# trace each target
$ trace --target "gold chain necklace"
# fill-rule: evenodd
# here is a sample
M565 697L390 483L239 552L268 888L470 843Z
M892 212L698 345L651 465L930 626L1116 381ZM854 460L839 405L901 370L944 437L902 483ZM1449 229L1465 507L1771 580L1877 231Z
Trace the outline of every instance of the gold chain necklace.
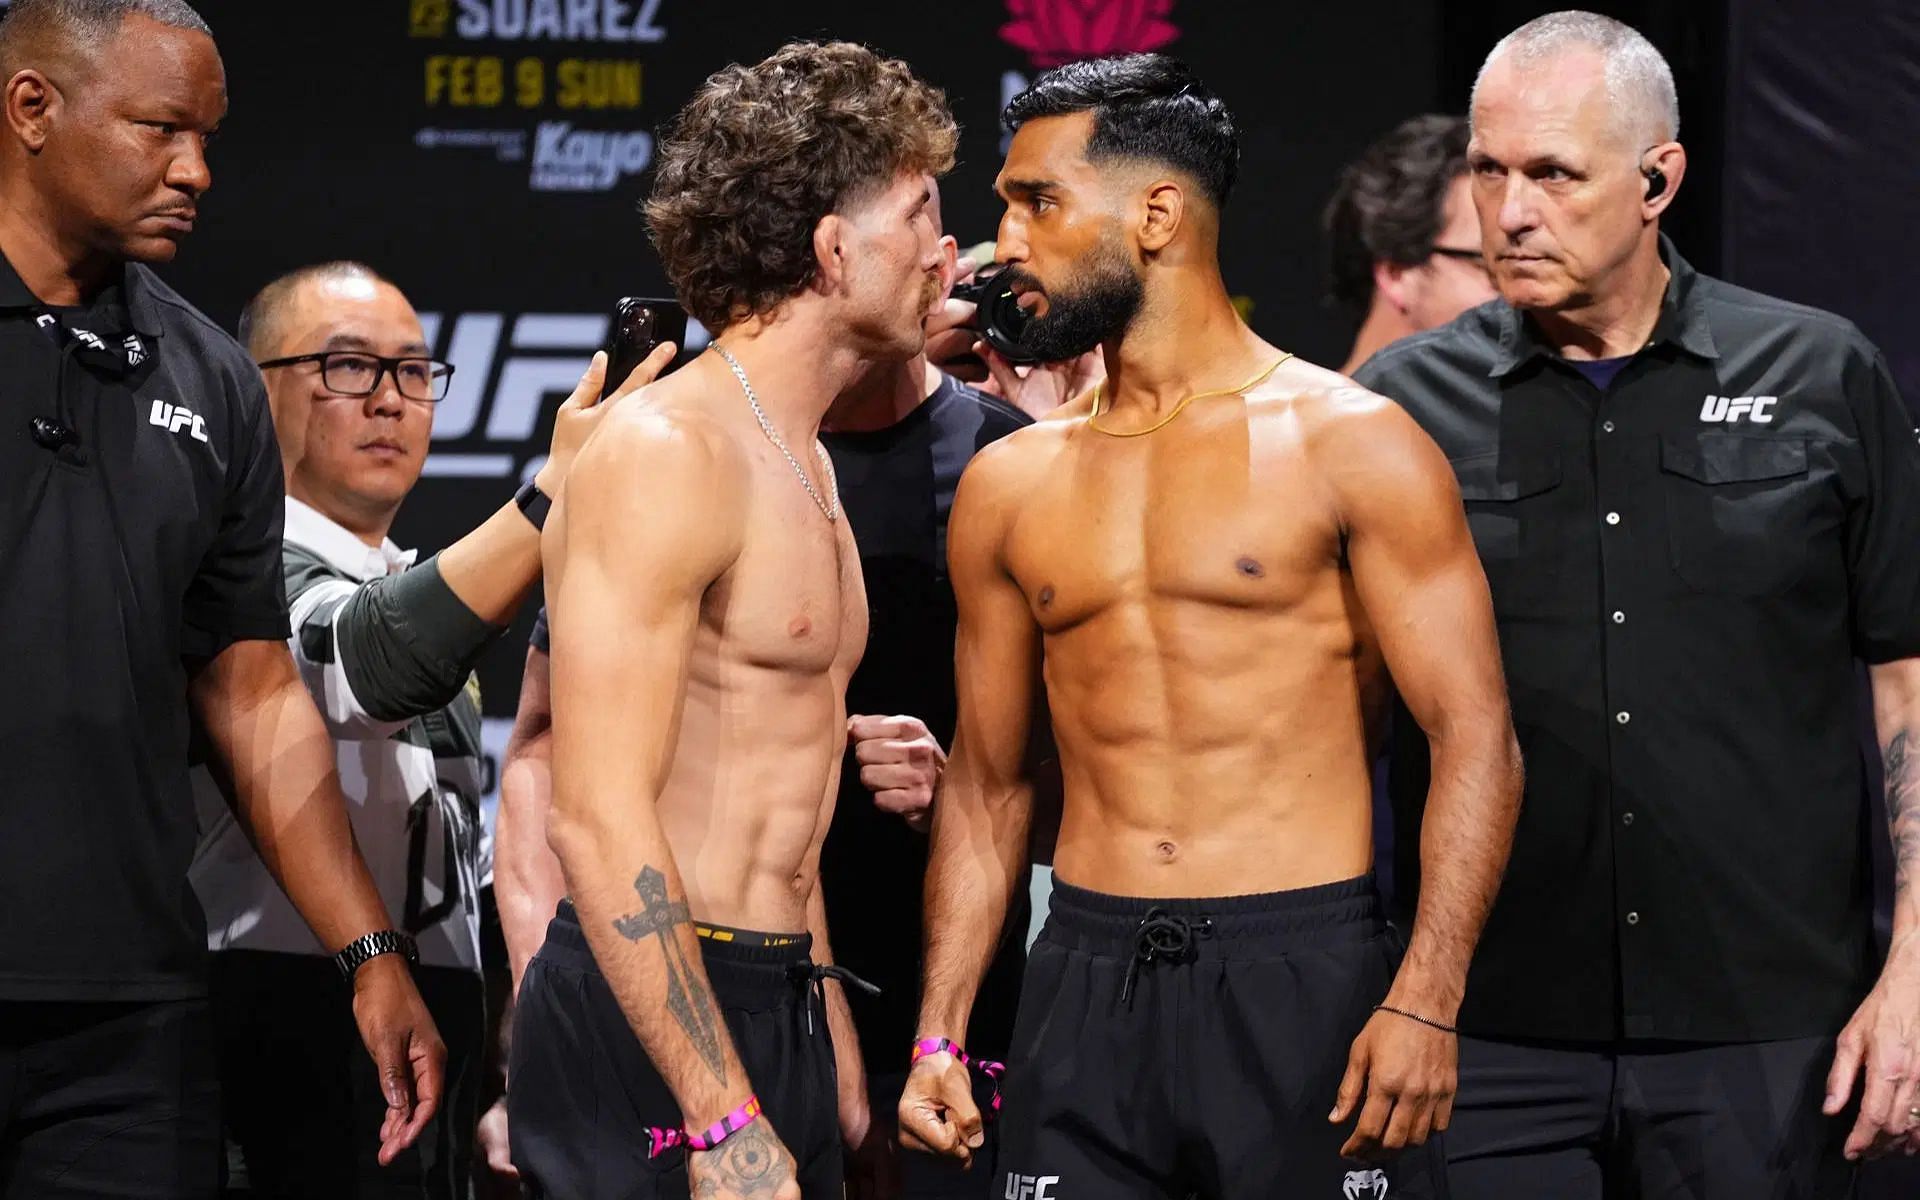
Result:
M1286 361L1294 356L1291 352L1283 352L1280 358L1239 386L1192 394L1183 399L1163 418L1147 428L1135 431L1116 431L1100 427L1095 421L1100 414L1100 404L1105 380L1095 386L1091 410L1086 420L1087 427L1103 435L1113 437L1139 437L1153 433L1167 425L1195 400L1230 395L1243 392L1266 380Z

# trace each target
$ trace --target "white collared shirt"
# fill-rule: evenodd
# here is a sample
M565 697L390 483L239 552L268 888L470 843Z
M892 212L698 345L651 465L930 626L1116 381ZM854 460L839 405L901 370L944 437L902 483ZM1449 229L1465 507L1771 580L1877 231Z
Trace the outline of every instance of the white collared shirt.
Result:
M475 740L457 736L467 725L477 730L478 702L475 684L445 709L414 720L390 721L369 714L355 695L339 650L338 622L352 596L369 582L409 569L418 555L385 539L377 548L304 502L286 499L285 542L293 657L335 742L338 771L357 842L395 926L415 935L423 965L479 970L479 888L491 873L477 814L482 769ZM325 951L266 869L231 813L210 774L203 767L194 772L201 838L189 876L207 916L209 950L243 949L319 955Z

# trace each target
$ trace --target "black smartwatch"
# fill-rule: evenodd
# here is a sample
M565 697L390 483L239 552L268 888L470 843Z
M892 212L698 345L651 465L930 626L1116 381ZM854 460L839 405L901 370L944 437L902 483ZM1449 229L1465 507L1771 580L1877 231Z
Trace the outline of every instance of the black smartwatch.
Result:
M348 982L352 982L359 967L374 957L391 953L402 954L410 964L418 964L416 941L408 934L393 930L385 930L367 934L355 940L333 956L333 961Z
M551 500L536 484L533 480L527 480L514 495L514 503L537 530L543 530L551 505Z

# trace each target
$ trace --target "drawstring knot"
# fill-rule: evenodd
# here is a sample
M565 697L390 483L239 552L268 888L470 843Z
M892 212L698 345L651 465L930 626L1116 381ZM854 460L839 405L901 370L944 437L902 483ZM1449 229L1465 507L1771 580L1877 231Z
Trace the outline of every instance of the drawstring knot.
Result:
M1135 954L1128 967L1121 996L1122 1003L1130 1003L1140 968L1158 961L1183 962L1192 960L1197 954L1196 941L1213 936L1213 924L1210 918L1203 917L1193 920L1160 908L1154 908L1145 913L1135 933Z

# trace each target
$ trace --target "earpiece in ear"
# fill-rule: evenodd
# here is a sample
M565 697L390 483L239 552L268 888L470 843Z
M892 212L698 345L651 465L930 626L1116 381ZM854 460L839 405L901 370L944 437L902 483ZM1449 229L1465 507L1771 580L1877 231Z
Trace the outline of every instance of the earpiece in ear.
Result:
M1668 185L1667 177L1658 167L1644 169L1644 173L1647 181L1646 199L1650 201L1658 197L1664 193Z

